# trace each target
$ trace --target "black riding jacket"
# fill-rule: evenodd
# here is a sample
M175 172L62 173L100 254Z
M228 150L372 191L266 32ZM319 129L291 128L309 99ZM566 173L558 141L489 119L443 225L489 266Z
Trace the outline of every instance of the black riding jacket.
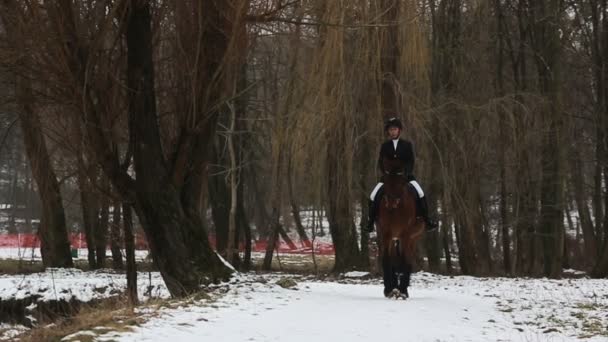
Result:
M395 150L393 140L388 140L384 142L381 146L380 151L378 162L378 166L383 175L385 172L384 167L382 162L383 158L394 159L398 159L404 162L405 166L405 174L408 179L414 180L413 171L415 161L415 157L412 142L402 139L398 139L397 147Z

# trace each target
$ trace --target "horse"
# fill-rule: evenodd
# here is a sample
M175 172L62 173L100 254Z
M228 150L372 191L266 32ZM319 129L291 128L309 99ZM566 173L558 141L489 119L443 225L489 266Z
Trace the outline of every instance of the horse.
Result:
M405 299L409 297L408 289L415 256L416 244L424 231L425 221L416 217L416 191L407 181L402 162L385 158L383 162L385 173L383 177L384 182L383 196L380 203L378 217L378 231L379 253L383 270L384 290L385 297L389 298L393 297Z

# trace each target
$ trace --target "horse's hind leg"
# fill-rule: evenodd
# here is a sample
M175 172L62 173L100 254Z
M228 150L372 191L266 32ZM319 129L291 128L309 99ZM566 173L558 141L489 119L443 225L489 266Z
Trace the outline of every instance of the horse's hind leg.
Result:
M384 294L387 298L395 287L397 287L397 283L395 275L394 268L392 267L391 258L388 253L384 253L382 260L383 274L384 290Z
M399 291L407 298L409 297L408 288L410 284L411 275L412 271L412 266L410 262L408 262L408 260L404 258L402 261L402 266L400 272L399 287Z

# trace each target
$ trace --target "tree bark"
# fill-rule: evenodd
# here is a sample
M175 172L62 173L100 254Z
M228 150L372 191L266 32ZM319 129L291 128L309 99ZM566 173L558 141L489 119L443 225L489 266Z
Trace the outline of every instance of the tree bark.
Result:
M18 112L25 145L33 176L37 185L42 204L42 215L38 233L41 243L41 251L44 267L72 267L73 263L70 251L70 245L63 204L58 181L53 168L43 133L41 121L32 104L31 86L26 79L17 76L16 91L19 108Z
M97 229L95 232L95 236L96 262L98 268L104 268L106 259L107 235L108 230L109 226L109 208L110 204L107 195L109 192L109 187L106 179L102 182L105 183L104 187L107 192L100 195L100 212L98 220Z
M589 269L593 267L597 261L598 253L598 247L595 232L588 205L587 197L585 194L585 187L581 160L577 151L573 150L570 157L572 186L577 209L578 213L580 226L583 234L585 261L586 268Z
M597 132L595 153L596 157L595 180L595 190L593 198L596 240L599 247L599 258L591 273L595 277L608 277L608 190L604 187L608 178L608 150L607 146L608 132L608 17L608 0L588 2L590 9L592 30L593 34L591 44L591 49L593 64L594 88L597 100L595 105Z
M123 217L124 235L126 259L127 285L127 291L129 302L132 306L136 306L138 303L137 276L137 269L135 257L135 240L133 230L132 210L130 205L126 203L122 204Z
M507 167L506 148L507 142L506 129L506 113L500 104L497 108L499 117L500 137L500 210L502 234L503 267L506 274L511 274L512 270L511 259L511 246L509 229L510 225L508 214L507 189ZM497 57L496 88L497 96L501 98L505 95L504 82L504 38L505 34L504 29L505 22L503 9L500 0L495 0L495 10L497 18L497 39L498 45Z
M121 250L122 241L121 236L120 223L122 214L121 213L121 204L119 200L115 200L113 204L112 217L112 222L110 228L110 236L111 246L112 262L114 270L119 270L124 269L123 256Z
M202 189L201 184L187 188L180 188L179 179L186 180L186 176L180 174L184 171L180 163L185 162L185 155L178 152L175 162L179 164L169 171L162 150L160 133L157 119L152 40L150 4L132 1L126 29L126 38L128 51L127 72L127 83L130 90L129 103L129 132L137 142L134 147L134 164L137 177L135 181L135 209L146 234L152 254L169 290L173 296L181 297L199 290L201 286L225 277L230 273L227 267L222 263L209 244L207 233L204 228L199 208L191 201ZM207 148L208 144L200 139L206 139L213 132L215 120L212 120L206 134L193 141L187 135L177 148L179 152L196 147ZM210 34L211 44L225 44L225 38L219 32ZM220 21L219 8L211 8L209 16L218 15ZM190 202L182 203L182 196Z
M235 144L234 140L236 117L236 109L231 108L230 112L231 112L230 128L227 139L230 163L230 205L229 216L227 248L226 252L227 256L227 261L232 265L237 257L238 259L238 241L235 239L237 227L237 196L238 192L237 190L238 186L237 175L237 157L235 151ZM235 259L235 253L237 254Z
M226 181L224 164L225 160L219 153L224 148L216 138L213 154L212 164L215 165L210 167L211 175L208 180L208 186L211 205L211 214L215 229L216 249L219 254L226 257L228 242L230 200L229 191Z
M562 211L563 207L562 142L560 138L562 131L562 123L559 91L560 79L559 60L561 51L560 28L562 13L561 2L556 0L542 0L529 5L530 19L532 24L532 28L530 37L535 53L540 91L545 99L542 112L544 124L547 130L543 137L541 155L542 176L541 183L541 207L540 228L543 251L543 267L545 276L557 278L561 276L562 266L564 236Z
M536 192L538 183L533 164L531 154L528 150L530 143L526 137L526 131L530 124L523 109L519 108L519 104L527 105L523 96L528 90L528 82L530 78L528 74L527 57L530 53L528 49L528 37L529 25L526 21L525 8L527 3L520 1L517 5L516 11L517 15L517 45L506 35L510 53L515 92L516 103L513 107L515 119L515 129L516 135L514 139L518 143L515 147L517 164L515 169L516 189L516 206L514 222L516 254L515 271L517 275L533 275L537 272L535 250L537 244L536 225L537 218L536 205L537 199Z
M293 178L292 156L288 157L287 173L286 177L287 177L288 196L290 201L292 217L293 217L296 229L301 241L305 247L309 248L311 247L311 243L303 226L301 220L299 207L294 193L292 176Z
M332 139L328 140L326 161L327 169L327 190L328 206L326 212L335 252L335 261L333 272L337 273L350 270L362 265L357 241L358 240L352 219L353 218L350 200L350 185L348 182L348 164L345 158L348 154L344 149L344 137L334 140ZM341 136L345 133L343 130L335 136Z
M18 181L19 175L18 168L19 158L15 155L12 162L12 166L10 192L10 197L11 207L8 228L8 232L12 234L18 233L17 232L16 222L18 214L18 195L17 197L18 189Z
M95 238L99 223L98 212L98 204L96 196L92 192L89 182L87 173L81 159L78 166L78 179L82 216L83 227L85 235L85 240L87 244L88 256L87 256L90 269L97 269L96 246Z

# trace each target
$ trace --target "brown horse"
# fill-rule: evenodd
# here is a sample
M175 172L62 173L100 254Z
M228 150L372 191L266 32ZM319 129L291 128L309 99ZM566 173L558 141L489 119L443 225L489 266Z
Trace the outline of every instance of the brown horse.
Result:
M424 230L424 221L416 217L416 191L408 182L403 172L404 168L400 160L383 160L385 173L384 177L383 196L380 203L378 219L378 233L379 249L384 277L384 293L386 297L409 298L408 289L415 255L416 245Z

